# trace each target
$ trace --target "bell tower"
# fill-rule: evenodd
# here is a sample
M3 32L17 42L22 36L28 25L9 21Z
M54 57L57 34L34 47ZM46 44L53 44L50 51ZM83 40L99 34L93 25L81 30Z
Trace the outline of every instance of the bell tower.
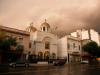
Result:
M50 25L48 24L46 19L45 18L45 22L41 24L41 28L40 26L41 30L42 31L46 32L50 31Z

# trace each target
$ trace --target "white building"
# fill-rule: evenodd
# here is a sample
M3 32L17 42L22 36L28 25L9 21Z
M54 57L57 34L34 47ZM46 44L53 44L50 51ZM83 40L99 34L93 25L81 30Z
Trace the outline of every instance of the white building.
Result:
M32 50L34 54L38 55L40 58L41 59L58 58L57 57L57 36L51 33L50 32L50 26L46 21L45 19L45 22L41 24L40 29L39 30L34 27L31 25L31 29L32 28L30 32L31 47L31 51Z
M100 45L99 37L99 33L97 32L93 29L87 30L84 29L80 30L75 31L77 32L72 32L71 35L75 37L81 37L79 38L83 40L88 39L94 41L99 45Z
M67 57L67 62L75 62L80 61L81 47L81 43L79 38L68 35L65 36L58 40L58 54L59 58L63 58Z
M17 47L20 46L24 48L24 49L23 53L26 54L30 51L29 44L30 37L30 33L25 31L13 28L7 27L0 25L0 32L4 32L6 35L6 37L11 37L16 38L17 46ZM12 49L15 50L15 49L16 48Z
M77 61L75 62L80 61L82 60L81 57L83 53L83 56L85 52L83 51L82 50L82 46L87 43L91 41L95 41L99 46L100 44L100 42L99 33L92 29L88 30L83 29L81 30L77 30L76 32L72 32L71 35L67 35L63 37L58 40L58 55L60 58L65 57L67 57L67 62L74 62Z

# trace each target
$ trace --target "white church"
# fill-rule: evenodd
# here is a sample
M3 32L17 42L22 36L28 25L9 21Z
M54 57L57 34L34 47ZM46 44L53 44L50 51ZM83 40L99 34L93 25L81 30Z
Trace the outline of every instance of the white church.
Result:
M57 57L57 36L51 33L50 25L46 22L46 19L45 22L42 23L39 29L39 30L34 27L33 24L31 24L29 29L30 31L30 39L31 43L30 41L31 45L31 52L34 54L38 55L40 59L47 59L45 60L52 59L56 59Z

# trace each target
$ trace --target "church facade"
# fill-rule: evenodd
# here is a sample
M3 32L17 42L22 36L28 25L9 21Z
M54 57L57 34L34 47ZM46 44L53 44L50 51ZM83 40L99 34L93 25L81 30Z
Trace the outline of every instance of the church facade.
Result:
M30 36L31 50L32 54L33 54L37 55L40 60L43 59L47 60L50 59L56 59L57 57L57 36L53 34L49 31L52 31L50 30L50 26L46 21L45 19L45 22L41 24L40 28L39 29L39 30L34 27L31 25Z

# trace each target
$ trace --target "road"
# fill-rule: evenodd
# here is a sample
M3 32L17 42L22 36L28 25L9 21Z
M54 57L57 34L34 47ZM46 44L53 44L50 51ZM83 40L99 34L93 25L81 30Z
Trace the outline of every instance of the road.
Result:
M2 69L4 68L0 69L0 75L95 75L100 74L100 66L95 65L81 64L66 64L68 65L60 66L34 66L27 68L22 67L12 68L8 68L6 69L7 68Z

